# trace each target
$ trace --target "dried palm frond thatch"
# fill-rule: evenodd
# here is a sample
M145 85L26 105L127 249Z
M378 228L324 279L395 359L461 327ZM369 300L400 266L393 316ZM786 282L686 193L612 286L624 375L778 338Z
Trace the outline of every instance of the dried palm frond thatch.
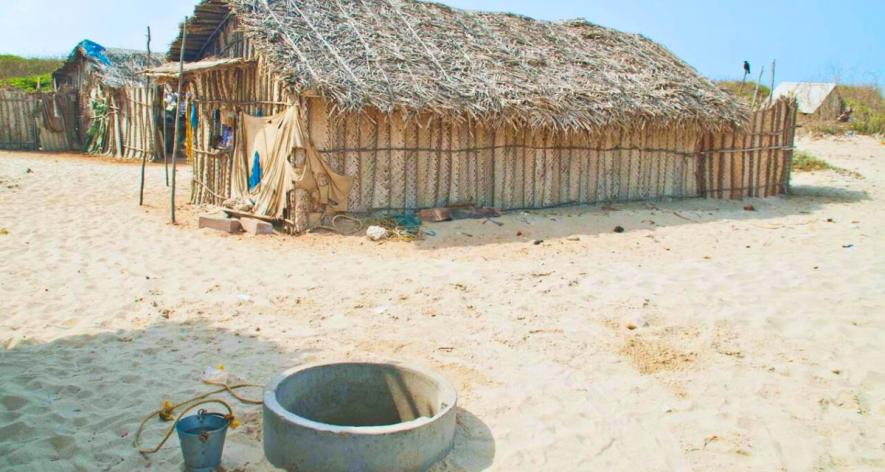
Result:
M152 57L151 64L148 64L147 53L143 51L117 48L107 48L88 40L84 40L75 47L64 64L54 75L62 75L74 69L78 60L87 60L96 67L97 75L104 85L113 88L121 88L128 85L143 85L147 82L142 72L146 68L160 65L163 61L162 56L158 54Z
M579 20L560 22L541 21L511 14L464 11L438 4L407 0L203 0L189 25L188 60L196 60L214 33L235 14L239 26L279 74L298 91L313 91L331 100L340 111L351 112L373 107L389 113L397 109L406 113L431 112L457 118L467 117L519 125L567 130L588 130L610 127L638 128L648 125L693 126L710 129L745 121L748 110L662 46L642 36L624 33ZM173 43L169 56L178 58L181 40Z

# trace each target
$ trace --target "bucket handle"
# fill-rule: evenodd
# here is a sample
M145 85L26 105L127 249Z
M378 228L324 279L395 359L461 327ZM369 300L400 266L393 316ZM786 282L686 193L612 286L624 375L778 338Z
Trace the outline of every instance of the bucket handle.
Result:
M226 401L219 399L206 399L187 404L185 409L177 416L172 424L167 430L163 438L156 447L151 449L143 448L138 449L139 453L144 454L150 454L155 453L161 449L175 430L178 423L185 415L196 407L206 404L218 404L224 406L228 413L224 418L229 420L232 426L236 420L234 416L232 407ZM135 445L138 446L138 441L141 432L141 428L135 437ZM161 412L155 412L152 416Z
M180 420L188 413L198 406L214 403L224 406L228 413L225 415L217 413L211 413L207 412L203 409L200 409L198 413L201 416L210 415L221 416L230 422L234 419L234 416L232 408L228 403L223 400L217 399L207 399L187 406L178 416L175 421L174 425L177 425Z

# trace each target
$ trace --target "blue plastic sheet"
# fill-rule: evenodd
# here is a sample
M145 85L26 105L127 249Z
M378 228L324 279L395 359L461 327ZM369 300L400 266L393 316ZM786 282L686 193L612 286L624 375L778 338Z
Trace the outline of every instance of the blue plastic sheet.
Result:
M99 44L87 39L82 40L70 55L69 60L74 60L79 49L88 57L93 58L106 65L111 65L111 62L105 54L106 48Z

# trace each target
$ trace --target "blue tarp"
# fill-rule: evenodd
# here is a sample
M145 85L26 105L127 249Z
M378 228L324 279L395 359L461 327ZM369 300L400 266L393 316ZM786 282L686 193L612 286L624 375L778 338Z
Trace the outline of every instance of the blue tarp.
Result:
M75 59L78 51L82 50L85 56L95 59L106 65L111 65L111 62L104 53L107 49L105 47L88 39L85 39L79 43L69 56L69 60Z

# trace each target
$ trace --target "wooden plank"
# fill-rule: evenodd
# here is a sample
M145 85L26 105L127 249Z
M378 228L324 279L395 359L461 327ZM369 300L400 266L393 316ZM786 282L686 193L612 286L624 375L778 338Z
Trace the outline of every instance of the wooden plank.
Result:
M504 180L504 172L503 167L505 160L504 151L507 141L507 131L509 127L503 126L495 129L493 136L494 149L493 152L493 173L492 173L494 185L493 186L493 206L499 208L505 208L503 196L504 192L503 182Z
M579 151L575 150L576 144L576 133L572 132L563 133L561 145L569 148L563 154L568 162L568 175L569 179L568 184L568 203L581 203L582 179L584 175L582 171L582 161Z
M535 129L529 131L530 147L527 151L531 161L533 170L532 189L532 208L539 208L544 205L545 181L545 167L543 147L543 131Z
M789 125L786 131L786 138L787 148L784 157L785 162L784 193L789 194L791 190L790 186L792 170L792 164L794 152L793 148L795 144L795 130L798 108L794 102L791 102L789 106L789 114L791 117Z
M361 187L361 211L369 211L373 209L374 205L376 165L378 160L378 144L379 140L378 127L378 123L373 121L372 116L365 113L360 115L360 139L358 147L361 152L359 154Z
M450 176L448 188L448 196L447 201L448 205L453 205L465 203L463 197L464 190L463 183L463 178L465 170L462 166L463 163L461 149L462 132L460 123L454 121L451 127L449 148L447 154L450 165Z
M656 150L647 153L648 168L647 166L648 176L647 178L648 182L649 199L653 200L659 198L659 172L662 153L659 149L665 149L667 145L666 139L666 135L662 129L658 128L649 142L650 146Z
M768 165L767 156L767 148L770 144L770 138L771 137L764 133L760 137L760 147L762 148L757 154L758 158L757 187L757 197L763 197L767 196L767 181L766 174ZM762 112L763 124L762 130L767 131L769 130L772 124L772 117L769 110L766 109Z
M451 194L452 162L452 143L453 123L447 119L443 121L440 133L440 149L439 158L437 163L439 167L436 206L440 207L444 207L449 205Z
M373 117L376 124L375 128L376 132L375 152L371 154L375 156L375 166L373 178L373 209L387 209L391 208L391 166L392 154L390 150L391 146L391 130L392 122L389 114L373 113Z
M639 198L643 200L648 200L652 194L650 186L651 170L650 165L652 152L645 150L654 148L654 136L650 136L650 130L646 129L640 132L639 150L637 153L637 162L640 186L639 194Z
M527 178L526 171L526 163L524 157L525 150L522 146L524 145L524 130L514 130L510 135L507 142L509 148L508 152L509 156L508 162L513 166L513 172L512 177L513 183L512 208L523 208L527 207L526 196L528 193L526 187Z
M532 145L530 132L527 127L515 132L511 143L514 147L514 158L521 161L522 178L520 183L521 193L521 208L531 208L534 204L534 187L535 177L534 154L527 148Z
M615 159L612 151L608 151L616 140L613 137L613 132L607 131L600 134L598 145L599 150L597 154L599 158L598 191L599 198L596 200L599 202L607 202L612 200L612 196L615 188L613 183L614 165Z
M389 179L390 183L388 208L402 209L409 208L406 200L407 186L407 174L406 153L400 149L406 147L406 127L402 113L394 113L389 116L390 122L389 145L393 148L400 148L397 150L391 151L389 155Z
M563 171L562 167L564 159L562 157L561 147L558 143L558 132L551 130L545 133L546 164L547 164L546 170L550 175L547 179L550 183L548 192L549 196L544 206L551 207L562 204L563 182Z
M363 194L361 174L361 160L358 152L352 151L359 147L360 139L360 119L354 114L348 114L341 119L341 124L344 134L344 144L343 148L350 149L345 155L345 174L353 178L353 184L350 195L348 205L348 210L352 212L359 212L363 210Z
M463 200L471 204L475 205L478 199L477 196L476 186L478 174L477 171L478 153L476 148L475 135L475 122L471 119L467 119L463 125L459 145L462 150L460 153L463 171L462 181L463 183Z
M515 139L516 131L509 127L502 130L505 137L505 148L501 150L503 161L500 174L502 179L501 190L502 208L511 209L519 207L515 197L517 183L515 176L515 159L516 151L513 145Z
M601 172L604 157L598 150L600 146L600 141L604 139L603 135L598 132L591 133L582 133L580 137L581 141L586 144L589 150L581 154L584 164L584 172L586 173L585 184L585 202L594 204L599 202L603 194L601 186L602 185Z
M487 148L493 143L488 126L484 123L479 123L476 128L476 140L477 146L482 149L478 153L478 199L477 204L480 206L493 206L494 204L492 197L493 191L493 182L491 178L492 170L492 156L493 152Z

